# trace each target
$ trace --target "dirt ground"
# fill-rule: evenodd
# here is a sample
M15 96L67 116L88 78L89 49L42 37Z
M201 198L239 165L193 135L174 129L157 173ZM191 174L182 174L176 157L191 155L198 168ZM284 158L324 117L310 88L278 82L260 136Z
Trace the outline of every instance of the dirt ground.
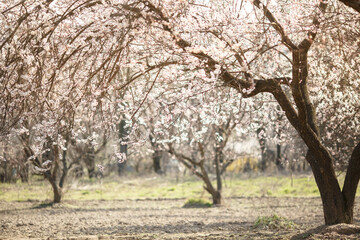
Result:
M360 219L359 204L356 205L355 214L355 225L348 229L340 225L330 228L323 227L315 228L323 224L321 202L319 198L286 198L257 197L253 198L238 198L226 199L222 207L198 208L181 208L186 199L106 201L66 201L60 204L50 205L39 202L0 202L0 239L25 239L29 238L44 239L360 239ZM270 216L275 214L295 222L294 226L279 228L253 227L258 217Z

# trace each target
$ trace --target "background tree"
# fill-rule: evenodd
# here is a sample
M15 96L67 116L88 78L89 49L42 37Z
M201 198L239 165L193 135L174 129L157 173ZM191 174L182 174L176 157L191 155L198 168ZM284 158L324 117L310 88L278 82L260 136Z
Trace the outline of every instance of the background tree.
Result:
M152 94L152 101L145 105L142 114L136 118L139 123L143 125L143 128L139 128L139 132L147 132L152 142L152 148L155 144L158 149L153 149L155 155L157 151L168 152L198 177L204 181L204 187L207 192L211 194L214 204L221 204L222 179L221 176L235 158L234 152L231 148L226 146L234 133L234 128L244 120L246 104L237 95L233 90L227 91L216 88L207 90L200 94L195 95L190 92L179 95L171 93L174 91L165 84L153 89L154 93L161 95L161 100ZM164 114L160 115L150 111L154 109ZM212 185L213 177L216 181L216 186Z

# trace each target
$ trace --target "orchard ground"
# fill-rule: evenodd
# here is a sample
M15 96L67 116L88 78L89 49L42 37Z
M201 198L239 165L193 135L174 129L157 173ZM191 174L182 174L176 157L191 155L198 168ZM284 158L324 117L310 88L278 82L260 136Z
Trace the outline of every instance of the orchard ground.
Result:
M175 177L152 176L139 178L134 177L71 181L65 192L64 201L59 204L50 204L51 189L48 183L38 179L32 179L30 184L0 184L0 239L22 239L26 238L49 239L360 239L360 199L358 198L355 207L355 225L350 226L340 225L329 227L323 226L323 216L320 198L313 177L309 176L250 177L244 178L233 176L225 177L224 202L222 206L188 208L182 207L190 199L208 199L209 195L203 190L201 182L192 177L181 177L178 182Z

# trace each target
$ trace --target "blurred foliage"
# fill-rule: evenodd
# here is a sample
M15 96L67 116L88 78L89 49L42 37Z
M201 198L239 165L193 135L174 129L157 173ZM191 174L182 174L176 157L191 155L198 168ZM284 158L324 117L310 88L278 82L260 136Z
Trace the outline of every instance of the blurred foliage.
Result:
M239 158L234 161L227 167L226 171L229 172L233 172L238 173L246 171L251 171L256 172L258 171L259 159L255 157L251 156L244 156Z

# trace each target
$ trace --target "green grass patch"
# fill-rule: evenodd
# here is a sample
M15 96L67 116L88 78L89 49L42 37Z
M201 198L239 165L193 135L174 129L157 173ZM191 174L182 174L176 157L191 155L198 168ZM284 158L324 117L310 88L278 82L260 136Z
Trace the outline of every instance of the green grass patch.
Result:
M271 216L266 216L258 217L253 226L254 228L269 229L273 229L271 230L278 229L292 229L298 227L294 222L283 217L281 217L277 215L273 215Z
M23 183L19 182L15 183L0 183L0 200L11 201L20 201L18 202L37 200L41 201L45 201L51 199L52 195L52 190L50 184L44 181L37 181L32 180L31 183Z
M188 199L183 206L183 208L207 208L212 206L212 203L209 202L203 199Z
M235 195L233 196L252 197L270 196L277 197L315 197L320 195L317 189L316 182L312 176L297 176L292 179L288 176L270 176L266 177L259 177L244 179L237 178L225 182L229 186L224 188L223 196L228 196Z
M125 178L120 178L94 179L90 180L86 178L69 182L63 190L64 196L63 200L104 200L149 199L195 199L210 198L210 195L203 189L203 182L194 176L186 176L179 181L169 176L151 176L153 177ZM233 177L224 177L222 196L225 198L238 197L260 197L264 196L279 197L316 197L320 196L314 178L310 175L308 176L294 176L291 180L291 176L262 176L249 178ZM48 181L34 178L28 183L0 183L0 201L51 201L53 197L52 189Z

